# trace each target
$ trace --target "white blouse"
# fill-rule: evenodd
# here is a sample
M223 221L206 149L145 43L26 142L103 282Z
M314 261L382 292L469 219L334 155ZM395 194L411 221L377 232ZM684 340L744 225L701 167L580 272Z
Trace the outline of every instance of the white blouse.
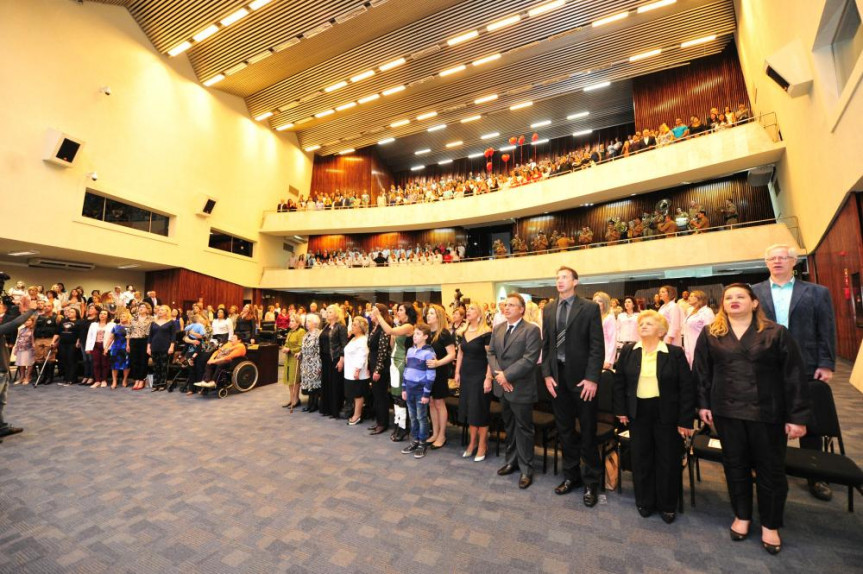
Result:
M617 337L618 341L622 343L629 342L636 342L639 340L638 329L638 319L639 313L637 312L630 315L625 312L621 312L617 317L617 328L618 326Z
M355 337L348 342L344 349L344 376L346 380L365 380L370 378L368 367L368 361L369 351L367 343L367 337L364 335ZM356 369L360 369L359 377L355 377Z

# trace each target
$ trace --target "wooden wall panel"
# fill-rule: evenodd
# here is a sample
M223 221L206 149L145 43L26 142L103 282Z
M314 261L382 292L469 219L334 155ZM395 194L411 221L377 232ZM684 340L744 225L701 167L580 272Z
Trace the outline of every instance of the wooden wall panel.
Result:
M639 130L645 127L654 129L664 122L673 127L675 118L679 117L688 125L690 116L697 115L704 122L712 106L721 109L727 105L736 111L738 104L743 103L750 107L744 79L735 46L733 42L721 54L693 60L689 65L639 77L633 79L633 101L636 126Z
M814 272L812 279L830 290L837 322L837 355L854 362L863 339L863 327L857 327L857 321L863 322L863 316L855 309L855 297L863 297L860 291L856 291L851 283L847 299L845 292L845 274L847 269L849 280L856 273L863 275L863 218L863 191L851 194L834 221L827 233L810 258L811 268Z
M401 248L405 249L414 248L418 244L423 247L427 245L436 246L466 242L466 231L461 228L446 228L442 229L372 234L314 236L310 238L308 250L311 253L351 250L358 250L369 253L378 248Z
M317 192L331 194L338 190L342 192L353 192L359 196L364 190L368 190L372 198L376 197L378 192L389 188L393 180L392 175L387 167L381 160L374 147L368 147L346 156L337 155L333 156L315 156L313 167L312 181L310 189L312 196Z
M203 297L205 304L212 304L215 308L218 304L233 305L243 305L244 287L240 285L216 279L210 276L180 268L147 272L145 278L145 291L155 290L159 300L174 307L183 307L186 301L195 301Z

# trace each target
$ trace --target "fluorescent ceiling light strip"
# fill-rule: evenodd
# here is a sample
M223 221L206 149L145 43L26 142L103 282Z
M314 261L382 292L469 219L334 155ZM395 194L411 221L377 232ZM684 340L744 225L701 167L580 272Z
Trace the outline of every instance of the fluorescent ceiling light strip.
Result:
M382 94L384 96L388 96L399 92L405 90L405 85L400 85L402 86L397 86L383 91Z
M551 124L551 120L542 120L544 121L537 122L530 125L531 128L536 128L546 126Z
M351 83L355 83L373 76L376 73L372 70L368 70L350 78Z
M410 119L403 119L394 122L390 124L390 127L393 128L400 127L406 125L410 123Z
M244 69L248 66L245 62L241 62L224 71L225 75L228 76L235 74Z
M262 7L270 2L272 0L255 0L249 4L249 8L254 11Z
M423 149L415 151L415 155L422 155L430 152L431 150L428 148L424 148L426 149Z
M394 68L402 65L407 61L402 57L397 59L390 62L384 64L379 67L380 72L387 71Z
M642 6L637 9L637 13L641 14L656 9L671 5L677 2L675 0L661 0Z
M479 152L471 154L467 155L468 159L472 159L476 158L481 157L484 155L482 152Z
M343 111L347 109L349 109L356 106L356 102L349 102L347 103L342 105L335 108L337 112L338 111Z
M217 32L219 28L214 24L213 24L193 36L193 40L196 42L200 42L208 38Z
M627 12L622 12L620 13L597 20L592 23L592 26L595 27L601 26L607 24L624 19L630 14Z
M209 87L225 79L225 75L223 74L217 74L217 75L209 79L204 82L203 83L204 86Z
M594 130L590 129L588 129L579 131L573 133L573 136L577 137L590 134Z
M268 49L262 52L251 57L247 60L249 64L254 64L259 62L273 55L273 51Z
M391 143L395 141L395 137L389 137L378 141L378 145L385 145Z
M240 8L240 9L231 14L220 21L221 24L224 28L238 21L250 13L246 8Z
M661 54L662 49L656 49L632 56L629 59L630 62L634 62L654 56Z
M463 145L463 141L461 140L457 140L459 141L450 142L445 145L445 147L450 148L457 147Z
M346 155L355 152L355 150L354 148L350 148L339 152L339 155Z
M681 43L680 48L686 48L698 45L712 41L716 39L717 35L712 35L693 40L688 41Z
M299 43L301 39L294 37L288 40L272 47L274 52L279 52L284 50Z
M436 111L431 111L417 116L416 119L421 121L422 120L429 119L434 117L438 115Z
M324 87L324 91L328 93L342 88L348 85L346 81L341 81L325 88Z
M451 163L454 161L451 159L447 159L439 162L438 161L439 165L446 165Z
M257 121L261 121L273 116L273 112L272 111L268 111L259 115L254 118Z
M303 149L307 152L312 152L321 148L321 146L319 145L314 145L305 148Z
M174 57L187 50L191 47L191 42L185 41L168 51L169 56Z
M496 137L497 137L501 134L498 132L493 132L491 133L485 134L480 136L482 140L490 139Z
M574 114L568 115L566 119L569 120L579 119L588 116L590 112L588 111L582 111L584 112L579 112Z
M441 71L439 74L442 77L457 73L466 69L466 65L460 65L458 66Z
M513 111L521 109L532 106L533 102L532 101L528 101L510 106L510 110Z
M475 104L480 104L489 102L498 99L498 95L496 94L486 96L482 97L475 100Z
M528 11L529 17L535 17L547 13L564 5L566 0L557 0L538 6L535 8Z
M428 128L427 132L432 132L441 130L446 128L448 126L445 124L441 124Z
M474 121L476 121L482 118L482 115L475 115L473 116L467 117L460 120L460 123L468 123Z
M584 88L583 91L587 92L603 88L610 86L610 81L605 81L607 82L603 82L591 85Z
M549 140L547 139L542 139L534 142L531 142L531 145L535 145L534 146L543 144L548 143Z
M487 31L490 32L518 23L521 19L520 15L516 15L505 18L492 23L486 26Z
M411 171L416 171L424 169L425 166L423 165L417 165L417 166L410 167Z
M454 46L475 38L479 35L478 31L474 30L447 40L447 44L450 46Z
M358 101L359 104L364 104L375 100L380 98L380 94L372 94L372 95L361 98Z
M514 150L517 147L514 145L508 145L510 146L506 146L499 148L499 152L500 150L501 152Z
M282 126L277 127L275 131L284 131L294 127L294 123L289 123Z
M322 112L316 113L314 117L319 118L325 117L331 115L336 112L332 109L330 109Z
M497 60L501 58L501 53L494 54L484 57L472 62L473 66L479 66L486 63Z

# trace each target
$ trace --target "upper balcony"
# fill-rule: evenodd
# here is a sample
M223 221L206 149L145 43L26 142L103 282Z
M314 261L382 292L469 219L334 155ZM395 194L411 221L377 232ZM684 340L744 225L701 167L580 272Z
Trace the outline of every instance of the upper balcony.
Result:
M362 233L476 225L578 207L586 203L598 203L675 186L684 181L698 181L716 178L778 161L784 152L785 144L771 136L767 128L755 121L739 126L628 157L603 163L592 168L553 178L529 185L476 196L437 202L363 209L304 211L282 213L265 211L261 233L279 236Z

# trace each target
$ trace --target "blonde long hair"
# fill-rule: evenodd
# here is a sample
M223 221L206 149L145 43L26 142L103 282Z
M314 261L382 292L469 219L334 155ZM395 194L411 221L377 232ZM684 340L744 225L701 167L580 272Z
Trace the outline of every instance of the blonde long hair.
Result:
M463 325L459 330L459 336L463 337L470 325L470 324L467 318L467 310L472 308L476 311L478 316L477 325L477 335L480 335L491 330L488 326L485 320L485 315L480 304L476 302L471 302L466 305L465 310L465 320Z
M708 328L709 334L715 337L722 337L728 334L729 330L729 320L724 305L724 298L727 291L733 288L738 288L746 291L753 301L760 302L752 289L748 284L742 283L735 283L727 286L723 291L722 298L723 302L714 320ZM761 333L769 321L759 304L753 312L753 318L756 322L757 332Z
M610 296L606 292L599 291L593 294L593 299L599 298L602 303L603 308L601 315L604 320L608 314L612 312L611 305L611 300Z

